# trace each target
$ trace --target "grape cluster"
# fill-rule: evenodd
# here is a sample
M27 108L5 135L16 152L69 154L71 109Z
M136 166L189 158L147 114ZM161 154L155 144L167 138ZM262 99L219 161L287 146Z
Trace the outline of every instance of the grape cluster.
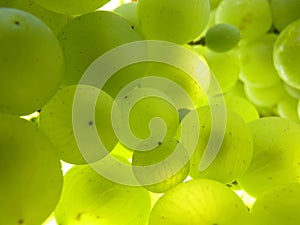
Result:
M300 225L300 0L157 0L117 1L117 6L108 10L102 9L114 1L106 0L0 0L0 225L46 225L53 221L58 225L280 225Z

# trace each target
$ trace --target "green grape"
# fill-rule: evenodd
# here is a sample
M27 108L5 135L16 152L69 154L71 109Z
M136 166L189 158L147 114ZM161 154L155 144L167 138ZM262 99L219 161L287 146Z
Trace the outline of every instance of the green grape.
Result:
M231 225L245 225L249 224L249 213L246 207L240 198L230 189L224 185L215 181L206 179L197 179L180 184L167 192L157 201L152 210L149 220L149 225L187 225L185 224L194 225L210 225L214 224Z
M235 47L238 43L240 39L240 33L238 29L234 26L230 24L223 23L221 24L217 24L208 29L208 30L205 36L205 43L207 47L213 51L218 52L225 52Z
M277 109L278 113L280 117L289 119L295 122L300 122L299 119L297 112L297 109L298 99L295 99L287 94L278 102Z
M37 18L30 14L16 9L8 8L0 8L0 75L0 111L7 113L21 115L26 115L40 109L55 93L59 87L63 73L63 55L59 44L55 36L44 23Z
M53 31L53 33L57 34L62 28L71 18L72 17L68 16L50 11L42 7L41 7L31 0L0 0L0 7L4 7L15 8L28 12L37 17L41 20L46 24L47 24L49 28Z
M127 225L141 225L145 224L148 218L151 204L149 194L143 187L133 187L121 185L108 180L102 177L87 165L82 166L75 166L65 175L64 184L62 195L58 205L55 211L55 217L58 224L69 225L95 224L108 225L114 225L118 224Z
M249 100L257 106L262 107L270 108L276 105L280 99L281 99L285 92L283 85L284 84L280 81L275 84L269 87L263 88L257 88L252 86L246 85L244 86L245 90L245 92Z
M186 150L184 148L178 141L172 138L166 138L162 143L158 143L157 147L150 151L135 151L132 158L132 166L138 166L137 169L133 167L133 171L138 181L147 189L153 192L157 193L161 193L166 191L178 184L182 182L187 176L189 172L189 157ZM145 167L155 165L152 169L146 170ZM179 152L175 156L175 150ZM178 144L180 146L177 148Z
M266 34L256 39L251 42L241 46L240 45L239 52L241 63L241 71L240 78L244 83L253 87L259 88L272 86L280 80L280 78L274 66L273 61L273 48L277 35L273 34Z
M246 192L255 197L259 195L266 190L278 184L293 182L300 182L300 172L299 168L300 156L299 152L300 145L300 141L299 137L300 133L300 126L290 120L277 117L266 117L250 122L248 125L252 133L254 140L254 147L253 158L249 167L245 174L238 180L239 183Z
M300 10L300 1L298 0L273 0L270 2L272 15L273 23L278 30L281 31L288 25L292 22L300 18L299 12Z
M299 216L300 212L300 183L291 183L274 187L267 190L261 195L257 198L251 210L251 219L255 225L283 225L281 224L289 225L300 224L300 218Z
M298 107L298 116L300 120L300 100L299 98Z
M237 81L239 77L240 69L240 61L236 52L237 51L230 51L223 53L218 53L208 50L206 50L203 54L209 66L217 80L222 90L225 92L233 86Z
M140 27L144 35L148 39L155 39L168 41L177 43L178 44L185 44L197 38L205 27L209 19L210 8L209 4L209 0L189 0L185 1L177 0L139 0L137 4L137 15Z
M194 178L198 178L198 177L214 179L226 183L232 182L245 173L250 163L252 156L253 147L251 134L246 124L240 116L235 113L228 110L226 117L226 128L220 149L215 159L209 167L205 171L200 171L199 167L202 156L207 147L211 132L221 132L220 130L211 131L212 127L211 107L202 107L197 110L200 123L200 135L198 139L198 144L190 162L190 175ZM184 120L188 119L189 115L187 115Z
M49 10L60 13L68 15L77 15L87 13L93 11L94 11L102 6L106 3L110 1L108 0L72 0L34 0L36 3Z
M86 136L86 146L92 152L88 152L83 159L82 153L75 136L74 131L74 119L73 102L75 94L82 96L80 99L81 109L82 111L86 111L91 103L91 97L100 91L96 88L90 86L80 85L81 86L73 85L71 86L67 86L59 90L55 96L43 107L40 116L39 126L49 138L57 149L61 159L69 163L76 164L83 164L91 161L95 161L103 156L95 150L98 148L90 136ZM81 127L82 132L87 131L91 127L96 126L99 136L107 150L110 151L114 148L118 141L114 133L111 121L111 110L113 102L112 98L104 92L100 92L99 95L95 111L95 118L90 118L90 116L82 113L80 117Z
M2 182L0 186L0 197L1 201L0 208L1 213L0 224L18 225L22 224L39 225L49 216L54 209L60 197L63 179L60 163L55 150L45 135L32 123L23 119L13 116L0 114L0 178Z
M286 83L284 83L285 90L286 90L288 94L294 98L295 98L299 99L300 97L300 90L292 87Z
M247 99L247 96L246 96L244 88L244 84L239 80L238 80L233 87L232 87L228 90L227 90L225 94L227 95L231 95L241 97Z
M89 13L75 18L68 23L61 31L58 35L58 39L64 51L66 66L65 75L63 81L63 85L77 84L87 68L89 67L91 63L104 53L120 45L130 42L140 40L140 37L137 32L133 30L124 18L114 13L107 11L96 11L98 12Z
M273 55L274 59L274 64L280 76L287 84L296 89L300 89L300 81L299 74L300 66L299 62L300 58L300 42L299 38L300 32L300 19L287 26L283 31L282 31L275 42Z
M217 9L216 18L216 23L228 23L233 25L237 27L240 31L242 39L249 40L257 37L265 33L270 29L272 21L270 6L267 0L223 0L220 4Z
M217 8L220 3L222 0L210 0L210 8L213 9Z
M259 118L259 114L255 106L249 101L245 98L244 98L237 96L229 95L225 95L225 99L226 107L230 110L236 113L242 118L243 118L246 123L255 120Z

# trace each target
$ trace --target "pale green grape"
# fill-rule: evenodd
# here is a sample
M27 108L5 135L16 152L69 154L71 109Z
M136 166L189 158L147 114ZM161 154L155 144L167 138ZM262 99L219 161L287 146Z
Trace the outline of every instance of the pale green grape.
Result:
M149 194L143 187L133 187L121 185L108 180L102 177L87 165L82 166L74 166L65 176L62 196L55 211L55 217L58 224L65 225L99 224L104 225L114 225L118 224L127 225L141 225L145 224L148 218L151 204Z
M216 23L227 23L231 24L235 26L239 29L241 34L241 38L244 39L249 40L259 36L265 33L270 29L272 20L270 6L267 0L223 0L220 4L217 9L216 18Z
M215 159L212 163L206 170L202 171L199 170L200 161L207 147L210 136L212 132L222 132L218 130L211 131L213 119L212 120L210 107L202 107L197 110L200 123L200 133L197 146L190 162L190 175L195 178L201 177L214 179L226 183L230 183L243 174L249 166L252 156L253 146L251 133L242 118L235 113L227 110L226 123L226 128L220 149ZM183 121L189 119L189 114L183 119ZM186 142L182 144L185 146Z
M62 28L71 18L72 17L68 16L50 11L38 5L34 2L31 0L0 0L0 7L4 7L15 8L28 12L37 17L49 26L49 27L56 35Z
M217 8L220 3L222 0L210 0L210 8L213 9Z
M300 176L299 164L300 160L300 138L299 140L300 132L300 125L297 124L289 120L278 117L266 117L250 122L248 125L252 133L254 140L254 147L253 158L249 167L245 174L238 181L244 190L251 195L255 197L260 195L261 193L277 184L292 182L300 182Z
M155 39L168 41L183 44L190 42L199 36L206 25L208 21L210 11L209 0L188 0L184 1L178 0L139 0L137 4L137 15L140 27L144 35L148 39Z
M294 98L295 98L299 99L300 97L300 90L292 87L286 83L284 83L285 90L286 90L288 94Z
M271 0L271 3L270 1L272 15L273 23L278 30L281 31L288 25L292 22L300 18L300 13L299 15L300 7L300 1L298 0Z
M40 109L55 93L59 87L63 73L63 55L59 44L55 36L44 23L37 18L30 14L16 9L8 8L0 8L0 75L0 111L2 112L20 115L26 115Z
M102 6L106 3L110 1L108 0L34 0L36 3L49 10L60 13L68 15L77 15L94 11Z
M245 90L245 92L249 100L257 106L262 107L270 108L276 105L280 99L281 99L285 92L285 90L281 81L280 81L269 87L263 88L259 88L247 85L244 86Z
M224 185L215 181L206 179L196 179L194 180L180 184L167 192L155 204L150 215L149 221L149 225L210 225L214 224L231 225L247 225L249 221L249 213L246 207L240 198L230 189Z
M295 122L300 122L297 112L297 109L298 99L295 99L287 94L278 102L277 109L278 113L281 117L289 119Z
M73 84L77 84L87 68L101 55L111 49L126 43L139 40L140 36L133 30L125 19L114 13L107 11L99 11L90 13L77 17L69 22L61 31L58 35L58 39L64 51L66 66L65 75L63 81L63 85Z
M256 39L249 43L240 46L239 51L240 58L241 62L241 71L240 78L245 84L250 85L254 87L268 87L273 85L278 82L280 78L274 66L273 61L273 48L277 35L273 34L266 34Z
M209 15L209 19L207 24L204 29L201 33L199 37L195 39L197 40L205 36L205 35L209 28L213 26L214 24L215 26L215 21L216 9L212 9Z
M298 107L298 116L300 120L300 100L299 98Z
M39 225L49 216L54 209L60 197L63 178L61 170L61 166L58 158L55 149L45 135L31 122L13 116L0 114L0 177L1 181L0 190L0 197L1 201L0 208L1 213L0 224L18 225L22 224Z
M300 210L300 183L292 183L276 186L267 190L261 195L257 198L251 210L251 219L255 225L294 225L300 223L300 216L299 218Z
M233 87L231 87L227 92L226 90L226 95L231 95L240 97L248 99L247 98L247 97L244 90L244 84L239 80L238 80Z
M218 52L225 52L235 47L238 43L240 39L240 33L238 29L234 26L230 24L222 23L221 24L217 24L208 29L208 30L205 36L205 43L207 47L213 51Z
M273 54L275 67L277 70L281 78L289 85L297 89L300 89L300 79L299 75L300 65L299 63L300 59L300 41L299 37L300 33L300 19L287 26L282 32L281 32L276 41L274 47L274 52Z
M89 110L88 108L92 103L90 99L94 94L98 92L98 89L90 86L80 85L81 86L74 85L70 86L67 86L59 90L55 96L43 107L41 112L39 126L51 140L53 144L57 149L61 159L69 163L76 164L82 164L86 163L87 158L83 158L80 150L77 144L73 129L74 122L72 119L73 111L73 104L74 96L76 91L82 96L80 100L82 106L82 110ZM82 126L81 131L87 129L90 127L96 126L99 136L107 150L110 151L114 148L118 141L114 133L111 121L111 110L113 102L112 98L104 92L100 92L96 106L95 113L95 118L91 118L88 116L81 116ZM97 153L98 150L94 142L90 138L92 137L86 137L86 145L91 151L88 155L84 155L89 157L88 161L95 161L103 156L99 153Z
M133 172L140 183L147 189L153 192L160 193L164 192L168 190L178 184L182 182L187 177L189 170L189 157L186 151L182 145L176 140L172 138L166 138L162 143L158 143L157 147L150 151L135 151L132 158L132 166L139 166L137 169L133 168ZM153 165L157 165L158 166L152 169L147 170L139 168L144 167ZM178 144L180 147L175 151L179 151L179 154L173 155Z
M246 123L247 123L254 120L259 118L259 114L255 106L249 101L245 98L239 97L240 96L228 95L229 94L225 95L225 99L226 107L230 110L236 113L242 118L243 118Z

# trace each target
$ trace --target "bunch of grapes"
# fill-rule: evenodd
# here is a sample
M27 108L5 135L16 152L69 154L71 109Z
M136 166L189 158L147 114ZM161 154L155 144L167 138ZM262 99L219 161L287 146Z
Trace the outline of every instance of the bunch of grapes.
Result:
M189 225L300 225L300 9L300 0L145 0L131 1L85 0L0 0L0 225Z

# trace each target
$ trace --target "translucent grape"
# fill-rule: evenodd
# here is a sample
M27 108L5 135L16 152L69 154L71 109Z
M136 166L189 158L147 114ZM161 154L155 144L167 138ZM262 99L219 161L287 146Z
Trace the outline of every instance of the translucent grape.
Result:
M159 224L168 225L180 225L184 224L195 225L210 225L214 224L231 225L233 224L238 225L244 225L249 224L249 214L246 207L242 201L234 192L224 185L213 180L201 179L196 179L179 185L167 192L157 201L152 210L149 220L149 225L155 225Z
M0 75L0 111L2 112L20 115L26 115L40 109L55 93L59 87L63 73L63 56L61 48L55 36L44 23L37 18L30 14L16 9L8 8L0 8Z
M65 176L62 196L55 211L55 217L58 224L90 224L113 225L117 224L128 225L144 225L148 219L151 203L149 194L143 187L133 187L121 185L107 180L96 173L93 169L86 165L82 166L74 166Z
M221 24L217 24L208 29L208 30L205 36L205 43L207 47L213 51L218 52L223 52L227 51L231 49L237 45L240 39L240 33L238 29L234 26L230 24L223 23Z
M299 38L300 34L300 19L287 26L282 32L281 32L276 41L274 47L274 52L273 54L275 67L277 70L281 78L289 85L297 89L300 89L300 79L299 75L300 65L299 63L300 59L300 42Z
M289 119L295 122L300 122L297 112L297 109L298 99L296 99L286 94L278 103L277 108L278 113L281 117Z
M55 150L45 135L31 122L12 116L0 114L0 178L2 182L0 186L0 196L1 200L0 209L1 213L0 224L20 225L21 224L40 225L51 213L54 209L60 197L63 179L61 170L61 166Z
M288 94L294 98L298 98L296 99L300 98L300 90L292 87L289 85L285 83L284 84L285 90L286 90Z
M256 39L249 43L240 46L238 53L239 52L241 63L241 71L240 78L244 83L253 87L268 87L273 85L279 81L280 79L279 75L276 70L273 63L273 48L277 35L273 34L266 34Z
M98 11L96 12L90 13L77 17L69 22L61 31L58 35L58 39L64 51L66 65L66 69L63 81L63 85L77 84L85 71L89 66L93 62L101 55L111 49L126 43L139 40L140 38L137 32L133 30L126 20L120 16L114 13L106 11Z
M35 0L36 3L49 10L60 13L68 15L77 15L94 11L102 6L106 3L110 1L108 0L75 0L77 1L71 0Z
M217 6L218 8L218 6L222 0L210 0L210 5L211 9L215 9Z
M300 183L291 183L289 184L280 185L269 189L257 198L251 210L251 219L255 225L280 225L284 224L289 225L300 224L299 212L300 213Z
M210 11L209 0L190 0L186 1L176 0L139 0L137 4L137 15L141 30L147 39L155 39L168 41L183 44L190 42L199 36L206 25L208 21Z
M216 23L227 23L231 24L235 26L239 29L241 34L241 38L244 39L249 40L259 36L265 33L270 29L272 20L270 6L267 0L223 0L220 4L217 9L216 19Z
M281 31L288 25L292 22L300 18L299 12L300 10L300 4L299 0L273 0L270 2L272 15L273 23L278 30Z
M228 91L227 90L225 94L227 95L231 95L240 97L248 99L247 98L247 97L245 93L244 86L244 84L239 80L238 80L233 87L231 87Z
M260 195L261 193L278 184L293 182L300 182L300 176L299 164L300 160L300 141L299 137L300 133L300 126L290 120L277 117L266 117L250 122L248 125L252 133L254 140L254 147L253 158L247 171L238 181L244 190L251 195L255 197Z
M74 85L70 86L67 86L59 90L55 96L41 109L39 125L52 142L57 149L61 159L69 163L76 164L85 164L87 159L83 157L76 141L73 131L73 121L72 117L73 113L73 104L74 96L76 91L82 96L80 100L82 105L82 110L85 110L91 103L90 96L100 91L95 87L80 85L81 86ZM99 95L95 113L95 118L91 118L82 116L83 126L80 130L83 130L96 125L99 136L107 150L110 151L114 148L118 141L114 133L111 121L111 110L113 102L112 98L104 92L100 92ZM95 143L87 137L86 144L89 148L91 152L89 154L90 159L87 161L95 161L103 156L97 153L97 147L94 147Z

